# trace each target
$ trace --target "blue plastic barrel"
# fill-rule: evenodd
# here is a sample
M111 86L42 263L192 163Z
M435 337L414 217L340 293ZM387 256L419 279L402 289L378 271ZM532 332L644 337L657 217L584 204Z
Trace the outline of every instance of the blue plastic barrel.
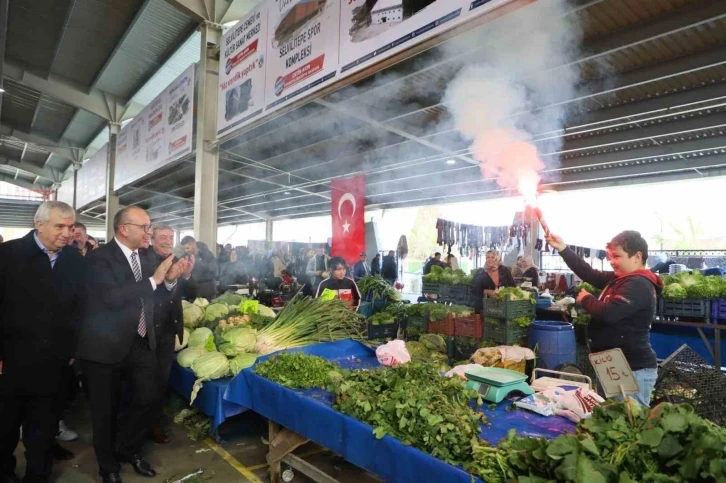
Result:
M564 322L552 321L534 321L530 327L529 334L529 344L532 349L536 348L537 360L537 367L553 370L563 363L577 363L576 346L574 328L572 324Z

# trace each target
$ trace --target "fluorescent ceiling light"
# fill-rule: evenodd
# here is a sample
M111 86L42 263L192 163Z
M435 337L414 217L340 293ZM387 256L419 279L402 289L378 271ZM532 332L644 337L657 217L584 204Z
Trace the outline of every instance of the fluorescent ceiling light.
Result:
M454 159L450 159L446 161L447 164L452 165L456 163L456 160Z

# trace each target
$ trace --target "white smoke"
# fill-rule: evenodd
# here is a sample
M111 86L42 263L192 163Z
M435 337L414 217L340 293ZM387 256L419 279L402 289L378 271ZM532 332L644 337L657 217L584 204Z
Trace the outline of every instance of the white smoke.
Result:
M444 101L453 116L456 128L471 141L472 156L480 162L483 175L487 178L496 178L499 185L507 189L517 189L526 196L533 195L540 180L540 173L546 166L539 153L556 151L561 145L561 137L549 136L547 140L533 144L534 137L562 129L566 114L564 106L552 106L571 97L579 78L579 69L572 63L579 49L581 33L573 15L563 16L568 10L566 0L540 0L481 28L478 41L484 61L465 66L447 88Z

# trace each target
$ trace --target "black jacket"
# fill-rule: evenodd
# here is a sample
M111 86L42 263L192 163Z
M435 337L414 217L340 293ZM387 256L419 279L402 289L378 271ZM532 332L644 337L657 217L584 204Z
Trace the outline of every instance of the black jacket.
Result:
M529 268L523 272L522 276L531 279L532 286L536 288L539 287L539 272L537 268L535 267L531 267Z
M595 270L567 247L560 254L570 269L584 281L603 291L598 299L590 295L580 303L591 317L591 321L588 327L588 335L591 352L597 352L617 348L622 350L632 370L651 368L657 368L657 359L650 343L650 328L656 312L657 297L662 289L662 284L659 278L647 269L617 278L613 272L603 272Z
M514 278L510 269L504 265L500 265L498 269L499 277L499 284L496 285L485 269L479 269L475 274L472 281L472 296L474 299L474 307L476 313L480 313L483 309L483 294L484 290L495 290L500 287L515 287L516 285Z
M155 349L156 341L154 326L154 291L150 279L156 269L147 256L139 256L140 266L142 273L141 280L137 283L129 263L117 242L113 239L90 254L86 259L88 263L87 288L95 295L88 297L79 339L78 354L80 358L101 363L112 364L120 362L128 355L137 334L143 298L147 324L147 336L151 348Z
M374 275L379 275L381 271L380 258L375 258L372 260L371 267L371 274Z
M350 292L352 300L351 304L353 309L357 310L360 304L361 296L358 288L355 282L349 278L343 278L342 280L338 280L331 277L321 282L318 287L315 297L319 297L325 289L328 289L337 292L339 296Z
M182 298L185 293L185 288L187 281L180 277L172 291L169 291L163 283L157 287L154 293L154 317L155 333L159 336L174 334L179 337L179 341L183 340L183 323ZM147 250L140 250L143 256L148 257L148 262L154 271L163 262L163 258L154 251L152 247ZM174 263L178 262L178 258L174 257Z
M48 256L38 247L32 230L26 237L0 244L0 358L3 362L3 373L0 377L0 392L15 390L38 394L51 394L58 391L62 369L74 355L75 333L81 317L85 293L85 272L86 262L76 248L68 246L62 249L52 270Z
M398 270L396 261L393 256L384 256L382 264L381 273L382 277L388 280L394 280L398 278Z

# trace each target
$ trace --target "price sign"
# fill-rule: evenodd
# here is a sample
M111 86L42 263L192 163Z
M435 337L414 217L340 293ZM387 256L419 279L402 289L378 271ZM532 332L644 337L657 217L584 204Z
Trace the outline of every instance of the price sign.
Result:
M630 367L621 349L617 348L609 350L590 354L589 358L600 383L604 390L606 397L611 397L625 393L635 393L639 391L639 387Z

